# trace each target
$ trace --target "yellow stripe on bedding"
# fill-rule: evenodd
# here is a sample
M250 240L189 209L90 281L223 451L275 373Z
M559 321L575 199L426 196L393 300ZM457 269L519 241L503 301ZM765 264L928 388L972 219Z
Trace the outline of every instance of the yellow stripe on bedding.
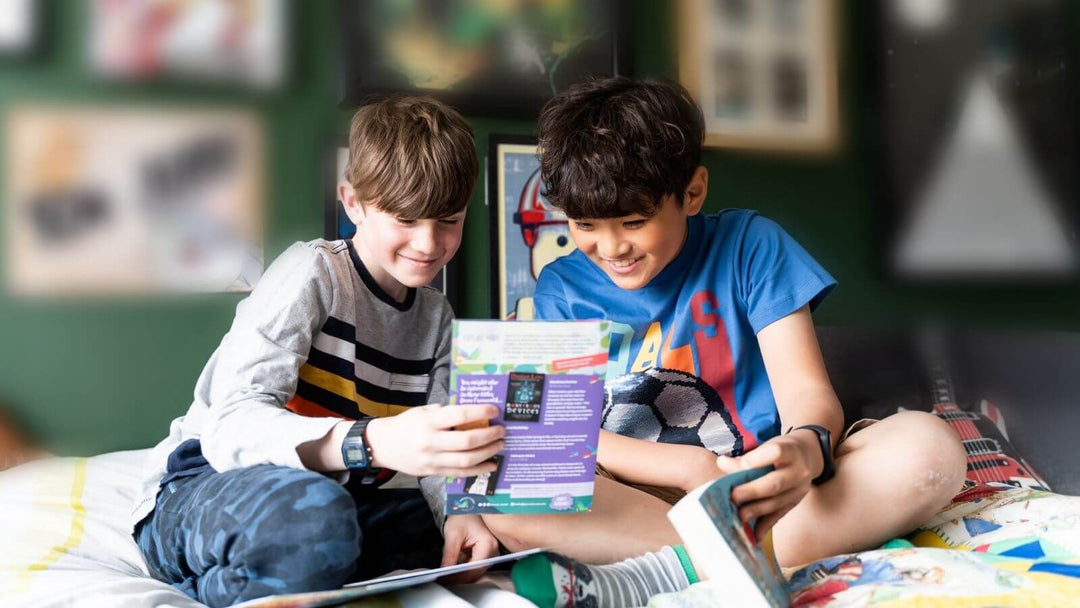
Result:
M61 543L52 547L42 558L28 566L25 570L20 573L15 592L25 591L37 573L48 569L82 542L87 514L83 500L86 478L87 458L77 458L74 462L74 471L70 494L69 506L72 511L72 516L69 532L66 539ZM50 506L41 501L35 501L34 508L47 508Z

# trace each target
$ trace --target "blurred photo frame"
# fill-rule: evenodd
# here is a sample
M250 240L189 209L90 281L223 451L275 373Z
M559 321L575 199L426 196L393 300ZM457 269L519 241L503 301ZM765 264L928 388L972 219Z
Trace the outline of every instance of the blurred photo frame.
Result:
M678 5L679 49L679 80L699 102L706 120L706 147L826 153L834 151L839 142L837 0L679 0Z
M630 74L631 55L628 48L629 12L619 0L581 0L559 3L490 3L479 0L422 0L405 4L395 0L340 1L342 89L341 105L351 107L360 105L370 96L397 93L430 95L468 114L507 116L534 119L543 104L556 93L587 78Z
M491 317L499 319L531 320L536 316L532 298L538 276L545 265L577 249L569 233L568 219L562 212L554 208L544 195L537 152L537 141L534 137L493 134L489 136L487 166L487 199L491 248Z
M347 136L331 136L324 162L325 186L323 213L323 238L330 240L351 239L355 236L356 228L346 213L340 196L339 187L345 180L345 173L349 160L350 153ZM428 286L436 289L445 295L454 311L460 314L461 297L459 276L462 253L460 250Z
M249 292L263 271L263 131L257 116L247 110L18 105L6 113L5 213L8 287L15 295L54 297Z
M8 0L0 4L0 61L33 59L43 51L45 3L35 0Z
M1069 0L989 0L928 4L904 0L868 4L867 17L875 44L867 49L873 104L880 109L876 182L881 183L882 273L890 279L910 284L976 287L1022 287L1076 283L1080 277L1080 187L1075 177L1080 157L1080 120L1076 115L1078 51L1073 30L1076 5Z
M223 2L219 0L190 0L178 3L171 0L91 0L87 2L89 14L89 63L94 74L110 80L131 82L166 81L242 87L262 91L276 90L286 83L290 35L290 0L251 0Z

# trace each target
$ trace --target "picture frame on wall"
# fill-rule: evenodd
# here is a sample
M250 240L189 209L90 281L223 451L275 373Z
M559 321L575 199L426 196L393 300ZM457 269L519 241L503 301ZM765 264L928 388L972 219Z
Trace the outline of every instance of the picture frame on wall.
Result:
M0 4L0 60L18 60L34 58L42 49L44 3L34 0L9 0Z
M109 0L91 0L88 4L88 59L92 73L107 80L128 82L169 81L242 87L262 92L275 91L286 83L289 60L291 3L287 0L249 0L245 2L222 2L218 0L190 0L178 3L171 0L147 0L120 2Z
M833 151L839 142L837 0L681 0L678 4L679 44L679 79L701 105L705 119L707 147L798 151L827 153Z
M328 240L351 239L355 236L356 228L346 213L340 195L340 185L345 182L345 173L349 160L348 136L333 137L325 161L326 180L323 211L323 238ZM428 286L435 288L446 296L455 312L459 312L461 302L460 285L460 259L461 255L460 251L436 276Z
M618 0L578 0L561 3L524 3L510 10L478 1L419 0L406 6L395 0L371 0L356 2L346 1L340 3L342 87L341 104L356 107L372 96L399 93L432 95L467 114L508 115L534 119L543 104L556 93L587 78L629 74L630 55L626 42L628 12Z
M538 277L545 265L577 249L570 235L567 217L551 205L544 195L536 139L532 137L491 134L488 143L487 174L488 180L487 195L490 235L493 252L491 259L491 317L501 319L531 320L535 317L532 299Z
M16 295L30 297L100 297L190 293L250 292L262 274L264 214L263 172L264 136L259 116L247 110L222 107L193 109L134 106L89 106L25 104L10 108L5 117L6 160L4 194L8 288Z

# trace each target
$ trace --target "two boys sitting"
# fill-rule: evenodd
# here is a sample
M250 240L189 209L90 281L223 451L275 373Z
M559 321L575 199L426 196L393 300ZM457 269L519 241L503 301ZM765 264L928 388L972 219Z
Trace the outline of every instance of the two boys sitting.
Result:
M373 104L358 111L350 132L351 159L341 197L358 231L352 241L298 243L281 255L237 311L235 321L198 381L194 403L153 453L135 515L135 536L154 576L215 607L266 595L329 588L386 571L484 559L499 551L546 547L554 551L522 560L511 573L518 592L541 606L640 606L656 593L681 589L701 578L665 515L670 505L692 488L736 469L773 465L774 471L733 491L742 518L756 520L759 535L772 528L777 556L784 567L870 547L914 528L951 499L964 479L964 451L952 430L933 416L912 411L843 431L843 416L817 347L810 311L836 283L780 226L747 210L702 215L710 177L700 160L705 125L699 107L679 85L614 78L579 84L551 100L538 119L542 173L549 201L567 214L577 251L545 267L536 287L535 304L539 319L610 319L614 329L609 381L592 512L543 516L450 516L442 523L442 479L491 471L488 459L502 449L502 427L457 431L454 427L498 415L494 406L442 407L447 391L452 312L442 294L424 287L456 252L477 169L472 133L459 114L429 99L403 98Z

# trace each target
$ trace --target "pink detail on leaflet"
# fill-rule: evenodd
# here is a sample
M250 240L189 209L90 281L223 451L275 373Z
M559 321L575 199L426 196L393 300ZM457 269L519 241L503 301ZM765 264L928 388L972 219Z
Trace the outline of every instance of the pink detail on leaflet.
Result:
M598 353L598 354L583 356L567 359L556 360L552 364L552 369L556 372L600 365L605 364L608 359L608 353Z

